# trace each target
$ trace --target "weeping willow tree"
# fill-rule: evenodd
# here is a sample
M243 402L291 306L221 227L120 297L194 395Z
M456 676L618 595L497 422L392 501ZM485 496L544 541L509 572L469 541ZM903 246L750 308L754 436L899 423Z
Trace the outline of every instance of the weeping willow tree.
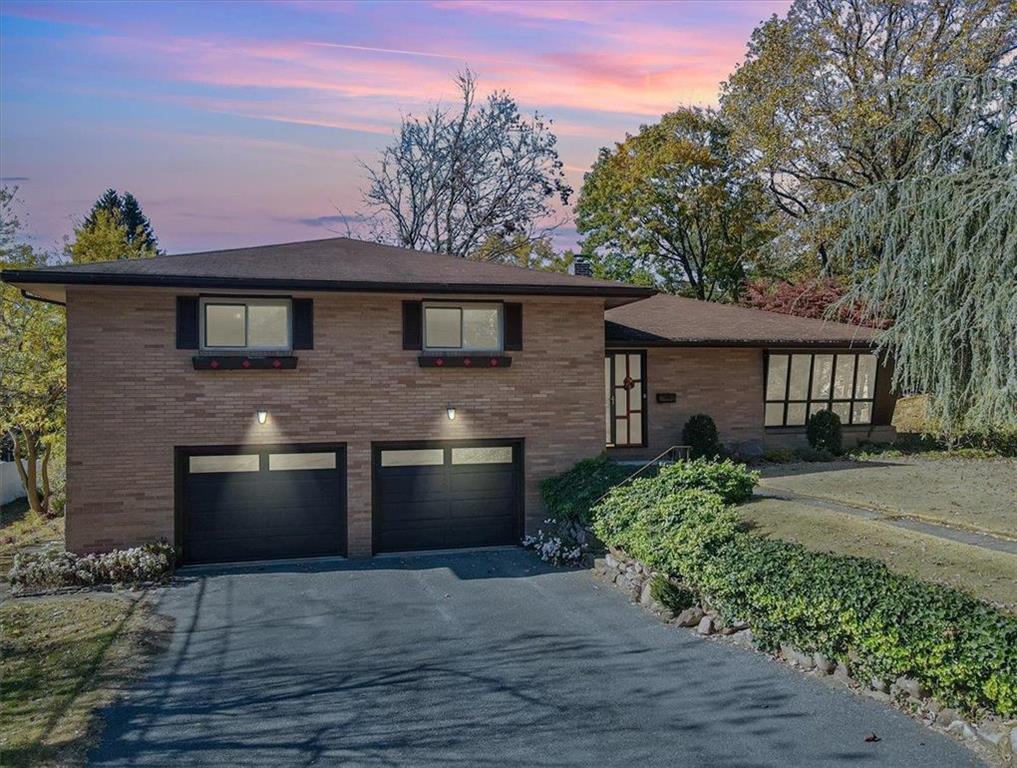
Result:
M899 391L930 394L930 417L947 436L963 431L1017 428L1017 161L1017 80L1007 77L953 78L914 87L918 108L883 130L883 150L893 153L906 138L916 136L915 123L933 121L941 129L930 133L919 148L919 161L905 177L881 181L856 191L828 214L847 225L832 247L832 256L850 268L854 285L846 301L861 301L872 318L892 318L894 324L880 335L880 345L895 358L895 385Z

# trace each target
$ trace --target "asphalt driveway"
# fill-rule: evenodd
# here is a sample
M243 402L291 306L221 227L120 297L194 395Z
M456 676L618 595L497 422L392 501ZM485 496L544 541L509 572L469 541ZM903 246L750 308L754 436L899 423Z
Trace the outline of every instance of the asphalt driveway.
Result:
M159 592L158 609L176 619L171 647L121 704L106 712L106 728L90 764L106 766L634 766L969 766L977 764L969 751L888 708L793 671L765 657L662 624L585 571L550 569L521 549L448 555L203 572Z

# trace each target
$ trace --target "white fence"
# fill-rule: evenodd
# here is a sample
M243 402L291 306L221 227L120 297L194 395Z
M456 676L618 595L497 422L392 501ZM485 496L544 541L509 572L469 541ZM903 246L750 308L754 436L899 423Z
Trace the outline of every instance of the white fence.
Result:
M27 495L14 462L4 462L0 461L0 504L5 504L16 499L22 498Z

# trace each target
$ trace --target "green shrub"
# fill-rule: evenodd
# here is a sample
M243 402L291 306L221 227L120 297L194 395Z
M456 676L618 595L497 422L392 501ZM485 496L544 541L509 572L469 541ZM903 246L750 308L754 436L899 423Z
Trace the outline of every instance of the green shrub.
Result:
M655 576L651 583L651 597L656 601L676 613L680 612L696 604L698 600L694 592L661 576Z
M797 448L792 452L797 460L807 462L828 462L833 461L837 458L833 453L825 449L818 449L806 446Z
M806 435L809 445L816 450L826 450L833 454L839 454L842 450L842 430L840 418L834 411L822 410L813 414L808 420L806 428Z
M918 680L945 704L971 711L984 707L1004 716L1017 715L1017 617L1004 615L993 607L955 590L894 573L877 561L812 552L789 542L763 539L739 529L736 517L716 493L697 489L670 489L665 474L615 490L595 510L594 528L600 539L667 575L678 578L707 597L726 620L747 620L759 644L770 650L786 643L805 652L818 652L850 664L857 676L891 679L904 675Z
M786 448L770 448L765 451L762 457L764 461L775 463L787 463L793 461L795 458L794 452L790 449Z
M759 473L748 470L743 464L736 463L728 459L721 461L712 461L701 458L691 461L677 463L662 467L658 474L658 485L670 492L685 489L697 489L711 491L718 494L725 503L740 503L752 497L753 489L759 478Z
M613 462L605 455L583 460L564 473L544 480L541 484L541 494L549 517L568 522L590 522L590 507L608 490L624 480L633 472L633 468L621 466Z
M689 418L683 428L682 437L683 443L691 447L691 458L711 458L722 455L724 450L720 443L717 429L713 419L708 414L698 414Z

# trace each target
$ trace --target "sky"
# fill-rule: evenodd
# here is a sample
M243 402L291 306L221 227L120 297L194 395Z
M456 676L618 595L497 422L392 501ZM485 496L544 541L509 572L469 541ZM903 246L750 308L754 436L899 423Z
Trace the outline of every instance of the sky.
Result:
M419 113L431 102L455 103L454 73L467 66L477 74L481 91L507 89L526 113L538 112L552 120L569 181L577 191L598 151L682 104L716 105L720 84L742 59L751 31L771 14L784 14L789 2L764 0L693 2L515 2L499 0L408 2L17 2L0 2L0 180L18 187L27 234L39 246L56 250L106 187L130 191L139 199L165 250L171 253L330 237L341 232L340 213L350 215L363 208L364 168L392 138L401 115ZM558 232L560 248L575 242L571 221Z

